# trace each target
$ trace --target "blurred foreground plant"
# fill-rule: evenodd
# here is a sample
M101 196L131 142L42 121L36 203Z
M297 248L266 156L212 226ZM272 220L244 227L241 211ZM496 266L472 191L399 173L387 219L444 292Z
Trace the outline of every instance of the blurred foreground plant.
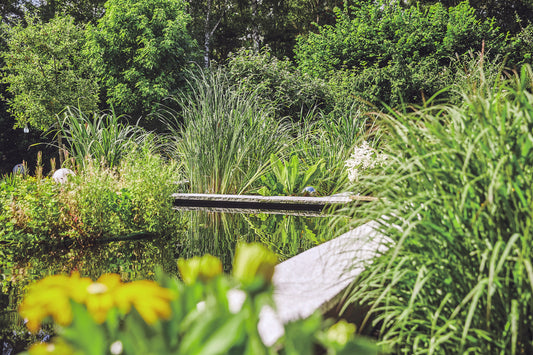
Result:
M37 331L42 320L52 318L57 325L57 335L50 344L36 344L30 348L29 354L223 354L286 354L297 355L314 353L315 347L322 348L329 354L377 354L377 348L367 340L354 338L355 326L342 321L332 326L318 315L286 325L283 336L274 344L265 345L258 330L259 317L264 308L273 306L271 278L278 258L273 253L259 244L240 244L235 255L233 276L222 274L222 266L219 259L209 255L177 262L184 281L159 275L164 288L154 282L146 280L123 283L118 275L112 274L103 275L95 282L75 274L68 276L59 275L47 277L32 286L20 308L20 313L28 319L28 329Z

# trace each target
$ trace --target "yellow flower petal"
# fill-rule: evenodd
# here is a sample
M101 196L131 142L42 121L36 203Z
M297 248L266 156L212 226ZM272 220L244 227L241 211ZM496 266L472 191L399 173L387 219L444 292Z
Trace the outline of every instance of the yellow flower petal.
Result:
M175 298L175 294L170 290L159 286L156 282L147 280L138 280L125 285L122 291L133 305L147 324L154 324L159 318L166 319L170 318L171 312L170 301Z

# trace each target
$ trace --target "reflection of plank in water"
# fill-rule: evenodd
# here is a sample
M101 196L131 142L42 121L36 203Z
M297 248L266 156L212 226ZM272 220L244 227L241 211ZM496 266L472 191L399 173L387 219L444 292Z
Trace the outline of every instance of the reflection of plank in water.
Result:
M374 197L337 195L322 197L280 196L233 195L208 194L177 193L172 195L174 199L174 208L179 209L226 209L249 210L272 211L313 211L318 213L323 211L327 207L342 205L355 201L362 202L373 201Z
M316 217L330 217L332 214L322 213L322 211L306 211L300 210L280 209L274 210L269 209L235 208L207 207L199 207L180 206L174 208L181 211L197 211L219 213L228 213L251 214L270 214L289 215L293 216Z

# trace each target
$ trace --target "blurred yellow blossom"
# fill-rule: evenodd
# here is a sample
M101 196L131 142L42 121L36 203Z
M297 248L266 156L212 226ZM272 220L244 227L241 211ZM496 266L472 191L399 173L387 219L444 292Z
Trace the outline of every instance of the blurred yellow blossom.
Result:
M71 298L79 302L83 300L86 296L85 287L91 283L91 280L87 278L80 278L78 273L70 277L63 275L56 275L47 277L30 286L29 290L19 308L19 312L27 321L27 326L29 330L35 332L40 328L41 323L47 316L51 316L57 324L65 326L71 323L72 319L72 311L70 305Z
M68 326L72 321L73 315L70 300L85 305L88 311L96 322L101 324L105 321L110 310L115 307L125 314L134 306L147 323L152 324L159 318L170 318L171 308L168 302L175 297L172 291L161 287L153 281L144 280L127 283L123 283L118 274L103 274L95 283L89 278L82 278L77 272L71 276L61 275L49 276L37 282L31 286L19 308L19 312L27 321L27 326L30 331L34 332L38 330L42 322L46 317L51 316L56 323L63 326Z
M120 287L122 283L119 275L115 274L104 274L95 282L90 284L86 288L88 295L85 301L87 309L97 323L103 323L105 320L110 309L117 305L120 309L120 304L117 304L120 298L115 299L116 294L120 292Z
M331 326L327 331L326 335L329 341L337 343L343 346L353 337L356 331L356 327L355 325L344 320L340 320L340 321Z
M198 278L201 281L208 281L213 278L222 273L222 264L219 258L206 253L203 257L194 257L190 259L178 259L178 268L184 282L189 285L195 283Z
M244 284L251 284L259 275L265 282L270 283L274 272L274 268L278 261L277 255L260 243L256 243L246 244L242 243L237 246L234 259L233 276Z
M127 301L127 305L132 304L147 324L152 324L160 318L166 319L170 318L171 310L170 301L175 298L175 294L170 290L159 286L156 282L148 280L142 280L124 284L120 291L120 298Z

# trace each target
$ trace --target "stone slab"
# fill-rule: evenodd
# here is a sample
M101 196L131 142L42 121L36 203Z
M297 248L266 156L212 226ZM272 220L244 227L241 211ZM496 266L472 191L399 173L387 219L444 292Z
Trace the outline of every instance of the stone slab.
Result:
M271 196L249 195L211 194L187 193L176 193L171 196L174 198L174 207L178 209L185 208L222 208L245 209L293 210L316 211L321 211L327 206L341 205L356 201L364 202L376 199L368 196L348 195L337 195L320 197L294 196Z
M273 276L275 311L271 309L263 309L258 327L263 341L267 345L271 345L284 333L282 324L311 316L317 309L325 312L337 304L339 300L339 296L376 256L386 251L392 241L376 232L376 222L369 222L334 239L306 251L277 265Z

